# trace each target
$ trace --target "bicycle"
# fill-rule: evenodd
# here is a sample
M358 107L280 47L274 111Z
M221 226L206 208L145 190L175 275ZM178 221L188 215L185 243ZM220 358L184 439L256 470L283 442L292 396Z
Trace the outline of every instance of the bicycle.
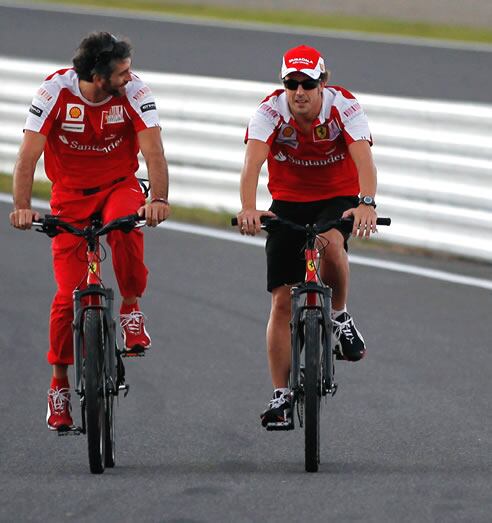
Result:
M291 288L292 318L290 323L291 333L291 365L289 383L292 400L292 409L296 408L300 428L304 427L305 439L305 471L317 473L320 461L320 411L321 397L334 396L339 386L335 381L335 359L343 359L332 340L333 324L331 317L331 302L332 290L320 280L319 267L320 242L319 235L335 227L340 227L346 232L352 232L353 218L340 219L303 226L282 218L263 216L261 228L270 233L278 227L287 227L294 231L303 232L306 236L304 255L306 263L305 281ZM278 423L266 430L291 430L295 428L293 415L291 424ZM377 225L391 225L391 218L377 218ZM237 225L237 218L232 218L231 225Z
M68 431L58 431L59 436L87 434L90 473L99 474L104 472L105 467L110 468L115 467L115 425L114 398L123 390L125 398L129 391L129 386L125 381L125 372L122 357L143 356L144 352L128 353L119 349L116 340L116 323L113 312L114 295L113 290L104 286L101 277L101 250L99 238L112 230L120 230L127 233L136 228L142 227L147 223L136 214L118 218L103 226L99 215L92 216L90 225L80 229L56 216L50 215L32 222L35 230L46 234L51 238L61 233L66 232L82 238L86 241L87 247L86 254L87 258L86 289L79 289L80 285L73 291L74 317L73 321L75 392L80 396L81 414L81 426L73 426Z

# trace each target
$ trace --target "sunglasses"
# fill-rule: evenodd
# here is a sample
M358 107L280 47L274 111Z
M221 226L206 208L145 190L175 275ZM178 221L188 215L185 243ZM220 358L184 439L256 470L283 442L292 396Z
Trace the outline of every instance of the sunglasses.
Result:
M304 90L310 90L314 89L319 85L320 81L313 79L309 79L302 81L298 81L294 79L287 79L282 81L286 89L291 90L297 90L300 84Z
M115 46L118 41L116 37L112 35L110 35L111 40L110 41L107 45L102 48L96 56L95 59L95 65L104 61L106 61L114 50Z

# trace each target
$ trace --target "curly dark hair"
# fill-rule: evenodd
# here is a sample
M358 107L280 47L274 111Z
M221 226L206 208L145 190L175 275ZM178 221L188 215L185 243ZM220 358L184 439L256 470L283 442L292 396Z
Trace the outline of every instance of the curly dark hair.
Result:
M115 63L131 57L132 48L130 42L126 39L119 39L107 32L95 32L90 34L85 38L81 42L72 61L79 79L92 82L94 73L100 75L108 80L115 68Z

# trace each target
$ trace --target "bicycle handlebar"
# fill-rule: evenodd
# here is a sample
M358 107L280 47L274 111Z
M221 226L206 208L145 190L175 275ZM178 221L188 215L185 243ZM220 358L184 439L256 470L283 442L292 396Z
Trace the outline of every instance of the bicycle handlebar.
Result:
M353 225L353 218L341 218L334 220L321 222L317 224L312 224L312 226L318 235L340 225L345 232L351 232ZM305 232L310 225L303 226L279 217L261 216L260 220L262 224L262 229L267 230L273 226L280 225L285 225L295 230ZM377 220L377 225L388 226L391 224L391 218L387 217L379 217ZM231 220L231 226L237 226L238 222L237 217L233 217Z
M113 230L119 230L128 233L135 228L145 227L146 221L137 214L134 214L118 218L98 228L93 225L82 229L62 220L57 216L51 215L47 215L39 220L33 221L32 226L37 227L36 231L47 234L50 238L56 236L64 231L79 237L87 238L91 237L93 238L104 235Z

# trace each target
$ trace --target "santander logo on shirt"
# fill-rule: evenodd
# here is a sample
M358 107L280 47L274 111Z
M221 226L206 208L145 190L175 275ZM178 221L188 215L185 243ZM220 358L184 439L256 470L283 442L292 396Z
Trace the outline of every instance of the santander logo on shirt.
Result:
M279 162L287 162L293 165L301 167L322 167L330 165L344 160L348 156L343 152L336 154L331 154L325 159L301 159L295 157L289 153L285 154L285 152L279 151L274 157L275 160Z
M70 149L81 151L91 151L98 152L109 153L119 147L123 141L123 137L119 137L118 139L104 146L95 144L81 144L75 140L72 140L69 145Z

